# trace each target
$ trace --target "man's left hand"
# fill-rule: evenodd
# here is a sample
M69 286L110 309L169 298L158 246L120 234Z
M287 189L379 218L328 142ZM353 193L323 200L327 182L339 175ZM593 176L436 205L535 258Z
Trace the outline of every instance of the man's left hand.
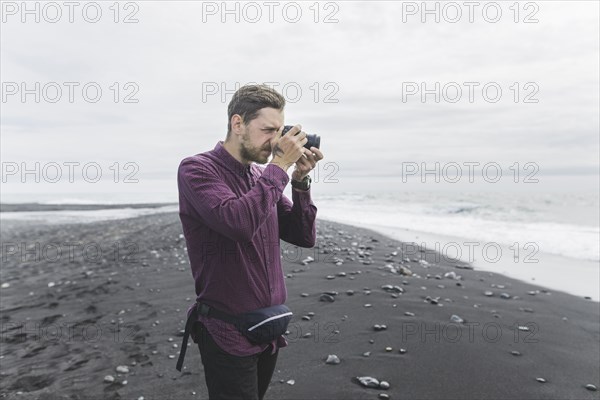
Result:
M302 181L315 167L318 161L324 158L323 153L317 148L313 146L309 149L303 148L304 153L298 160L295 164L295 168L292 174L292 179L296 181Z

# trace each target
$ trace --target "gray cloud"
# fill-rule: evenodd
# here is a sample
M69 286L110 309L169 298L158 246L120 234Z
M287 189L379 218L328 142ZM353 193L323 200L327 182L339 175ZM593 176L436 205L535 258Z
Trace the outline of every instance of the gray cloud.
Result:
M514 24L509 13L500 23L441 23L401 22L401 5L390 2L339 2L338 24L314 23L306 5L304 19L294 25L277 18L275 23L221 23L217 17L202 24L200 4L179 1L166 7L159 2L139 2L138 24L115 24L105 18L99 23L24 23L12 19L2 25L2 82L97 82L103 89L102 101L90 105L79 97L74 103L21 102L13 96L2 105L2 159L41 159L51 157L56 160L73 158L74 151L83 160L101 156L118 160L137 160L149 176L168 177L183 157L210 149L225 136L227 96L224 103L218 95L203 99L202 83L213 82L232 90L236 82L278 82L280 87L292 83L302 88L302 100L287 105L286 116L289 123L302 123L307 131L321 134L326 158L343 166L343 174L388 174L390 163L399 160L498 160L505 162L534 159L551 172L598 170L598 3L539 2L538 24ZM451 82L497 82L503 89L502 100L494 104L479 99L473 103L421 102L419 97L402 98L402 84L408 82L446 83ZM539 85L538 104L514 103L510 86L519 81L521 98L528 93L522 86L530 81ZM122 103L127 81L138 85L137 104ZM335 84L337 103L324 103L327 82ZM118 81L121 101L114 103L110 87Z

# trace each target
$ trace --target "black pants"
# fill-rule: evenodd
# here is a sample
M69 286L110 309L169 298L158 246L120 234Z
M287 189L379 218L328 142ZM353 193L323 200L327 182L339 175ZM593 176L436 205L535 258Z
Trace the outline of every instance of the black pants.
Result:
M272 350L271 346L261 353L243 357L232 355L226 352L217 345L202 323L196 322L194 326L205 374L205 378L208 389L210 400L225 399L239 399L262 400L270 383L276 364L278 353L278 349L274 355L270 354Z

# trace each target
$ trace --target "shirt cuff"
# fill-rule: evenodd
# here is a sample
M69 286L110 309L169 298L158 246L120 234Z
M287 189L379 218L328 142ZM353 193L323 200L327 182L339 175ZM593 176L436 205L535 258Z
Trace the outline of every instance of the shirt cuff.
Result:
M286 171L279 167L273 164L268 164L264 170L262 176L266 178L272 185L276 187L282 192L289 181L289 177Z
M292 188L292 201L294 204L298 202L301 206L303 208L308 205L311 204L311 187L310 187L306 190L297 190L294 188Z

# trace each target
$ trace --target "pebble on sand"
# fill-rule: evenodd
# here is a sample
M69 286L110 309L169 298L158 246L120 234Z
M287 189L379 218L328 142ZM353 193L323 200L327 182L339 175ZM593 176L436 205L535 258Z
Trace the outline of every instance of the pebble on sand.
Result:
M129 373L129 369L128 367L123 365L120 365L116 367L116 372L121 373Z
M336 299L332 296L328 294L322 294L319 299L319 301L326 302L334 302L335 300Z
M115 379L113 376L109 375L108 375L104 377L104 382L108 383L112 383L116 380Z
M389 292L401 293L405 293L405 289L397 285L391 286L393 285L385 285L381 288Z
M529 331L530 329L526 326L518 326L518 329L521 331Z
M452 315L450 318L451 321L459 324L464 322L464 320L460 317L457 315Z
M375 378L367 376L363 376L365 377L357 377L358 382L363 386L366 387L375 388L379 388L380 382Z
M327 358L325 362L327 364L329 364L336 365L340 363L340 360L338 356L330 354Z
M595 385L591 384L587 384L585 387L587 390L592 391L597 391L597 387Z
M444 274L444 278L455 279L459 279L454 271L451 271Z
M303 260L300 262L304 265L308 264L309 263L314 261L314 258L309 256L307 257Z

